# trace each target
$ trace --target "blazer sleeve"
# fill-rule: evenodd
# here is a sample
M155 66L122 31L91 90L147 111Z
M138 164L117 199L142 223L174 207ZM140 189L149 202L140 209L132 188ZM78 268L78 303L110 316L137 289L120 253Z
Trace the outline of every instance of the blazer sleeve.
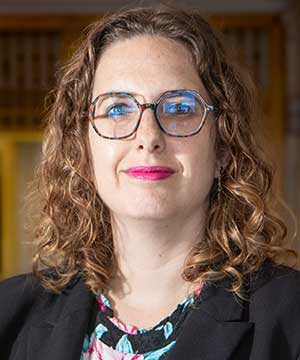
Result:
M9 357L10 350L20 331L28 318L39 288L37 282L31 274L23 274L1 281L0 284L0 340L1 358L5 359Z

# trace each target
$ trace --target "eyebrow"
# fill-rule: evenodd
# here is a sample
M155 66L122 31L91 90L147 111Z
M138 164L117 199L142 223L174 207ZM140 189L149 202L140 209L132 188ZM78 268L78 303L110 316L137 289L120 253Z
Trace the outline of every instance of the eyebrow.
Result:
M146 101L144 96L141 94L129 91L121 90L114 90L112 91L106 91L101 93L95 96L97 96L103 94L108 94L113 93L111 94L118 93L127 93L137 98L137 97L141 97L143 100L143 102ZM180 87L181 88L173 88L165 90L159 93L152 101L156 102L158 98L163 94L170 91L183 90L193 90L198 91L198 90L190 88Z
M116 90L114 91L109 91L102 93L105 94L114 93L112 94L116 93L127 93L134 96L143 96L140 94L129 91L120 90Z

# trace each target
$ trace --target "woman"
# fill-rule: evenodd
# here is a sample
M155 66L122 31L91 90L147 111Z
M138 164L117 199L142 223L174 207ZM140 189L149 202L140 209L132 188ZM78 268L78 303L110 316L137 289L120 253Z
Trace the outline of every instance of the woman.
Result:
M173 359L253 359L257 360L300 359L300 272L282 263L291 256L297 256L294 251L286 248L286 225L275 216L270 203L273 173L254 137L255 106L253 92L229 58L216 34L197 12L163 8L136 8L108 16L91 25L79 48L63 71L48 119L43 146L43 158L36 174L29 203L37 211L33 225L36 247L32 274L21 275L2 282L0 286L1 302L0 329L2 359L65 359Z

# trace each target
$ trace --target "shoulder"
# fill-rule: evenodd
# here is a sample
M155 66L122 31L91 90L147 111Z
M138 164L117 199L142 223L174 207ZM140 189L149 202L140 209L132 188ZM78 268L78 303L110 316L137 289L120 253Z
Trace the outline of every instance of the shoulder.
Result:
M250 321L253 321L257 324L264 324L261 326L271 326L275 327L279 324L282 329L286 327L291 329L287 332L294 331L300 334L300 271L283 265L277 265L271 262L267 262L258 272L252 275L250 289L251 294L249 308Z
M1 350L5 359L8 354L11 347L30 315L35 300L39 292L41 292L41 288L35 278L30 274L24 274L16 276L0 281L0 338Z
M31 273L27 273L9 278L0 282L0 333L1 355L7 359L15 344L25 338L31 333L31 329L35 327L48 327L60 319L60 315L67 315L67 311L82 307L82 303L87 296L87 292L84 284L79 277L72 281L62 292L58 294L46 289L41 285L40 280Z
M8 317L8 314L16 314L21 311L27 311L34 306L35 308L40 303L46 303L52 300L60 298L60 295L45 289L40 282L38 278L31 273L27 273L25 274L17 275L4 280L0 281L0 324L2 317ZM80 278L78 277L69 284L62 292L64 297L73 287ZM52 272L48 271L50 276L52 276Z
M20 308L26 306L30 306L34 299L37 294L41 291L41 287L38 282L31 273L27 273L29 274L24 274L15 276L1 281L0 284L0 318L4 311L15 312Z
M284 265L278 265L268 259L258 271L250 276L250 290L252 301L257 301L265 299L269 301L279 300L288 302L296 299L300 300L300 271Z
M262 267L257 273L253 274L251 278L249 311L247 320L254 324L255 329L252 352L253 359L269 359L273 358L284 359L296 359L300 351L300 271L283 265L279 265L269 262Z
M70 282L62 292L58 294L44 288L38 278L31 273L27 273L19 275L0 281L0 336L5 326L13 323L21 327L25 322L27 323L44 316L51 310L61 308L66 300L73 291L76 284L80 281L80 276ZM47 270L49 276L53 276L51 271Z
M54 310L59 312L66 302L76 291L78 283L82 283L80 276L79 276L74 279L59 293L48 290L43 287L39 279L31 273L27 273L19 275L0 281L0 335L13 324L16 326L23 327L24 323L28 323L32 321L37 321L47 315ZM47 276L51 277L55 276L51 270L47 270Z
M11 277L0 282L0 339L7 338L13 336L12 333L17 333L24 325L28 323L34 314L36 314L36 310L43 301L45 299L49 297L45 289L41 285L37 278L32 273L28 273Z

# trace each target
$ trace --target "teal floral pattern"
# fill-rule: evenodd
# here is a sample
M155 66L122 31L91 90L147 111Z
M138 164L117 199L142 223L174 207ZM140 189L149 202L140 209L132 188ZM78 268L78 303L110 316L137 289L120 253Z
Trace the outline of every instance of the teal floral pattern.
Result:
M167 353L175 346L177 337L181 327L187 314L190 309L190 305L196 302L204 285L201 281L199 288L191 294L187 295L171 314L162 320L156 326L149 328L138 328L129 324L125 324L114 315L108 298L100 291L97 295L97 307L95 315L95 321L92 327L93 331L89 331L85 336L80 360L155 360L164 359Z

